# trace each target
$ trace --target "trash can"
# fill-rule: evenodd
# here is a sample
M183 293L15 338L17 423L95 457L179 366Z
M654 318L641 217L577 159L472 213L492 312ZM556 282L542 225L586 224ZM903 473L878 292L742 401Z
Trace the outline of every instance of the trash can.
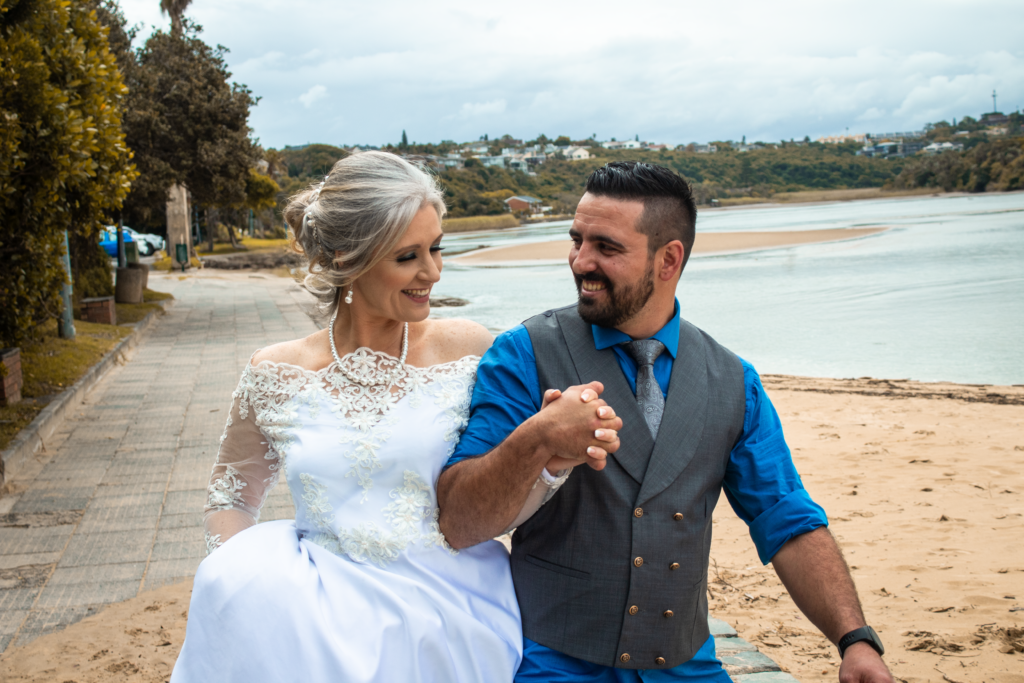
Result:
M189 261L187 244L175 244L175 261L181 264L182 273L184 272Z
M147 271L134 267L116 268L115 299L116 303L143 303L144 282L147 276Z
M140 270L143 274L143 290L148 289L148 277L150 269L149 265L144 263L133 263L129 262L128 267L134 269Z
M126 263L130 265L139 263L139 251L137 242L126 242L124 244Z

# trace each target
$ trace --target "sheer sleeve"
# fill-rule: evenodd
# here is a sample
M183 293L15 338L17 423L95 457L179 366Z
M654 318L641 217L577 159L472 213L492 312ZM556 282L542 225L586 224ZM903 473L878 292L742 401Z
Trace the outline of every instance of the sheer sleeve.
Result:
M560 471L557 477L549 475L546 469L542 470L541 474L534 484L522 508L512 523L502 534L508 533L530 518L545 504L551 499L567 479L573 468Z
M208 487L208 497L204 512L204 522L208 554L235 534L257 523L261 509L270 491L277 482L279 458L258 426L256 412L250 400L247 379L251 372L248 366L233 396L228 418Z

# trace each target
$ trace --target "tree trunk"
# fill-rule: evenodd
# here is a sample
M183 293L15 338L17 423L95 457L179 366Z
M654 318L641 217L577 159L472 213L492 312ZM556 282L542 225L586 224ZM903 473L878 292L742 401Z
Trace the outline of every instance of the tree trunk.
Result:
M232 224L236 221L230 221L225 224L227 229L228 235L233 249L237 250L242 248L235 233L235 226ZM235 213L235 218L238 219L240 212L236 210Z
M214 239L216 230L212 216L214 212L207 208L204 211L205 215L208 240L208 252L212 254L214 250Z

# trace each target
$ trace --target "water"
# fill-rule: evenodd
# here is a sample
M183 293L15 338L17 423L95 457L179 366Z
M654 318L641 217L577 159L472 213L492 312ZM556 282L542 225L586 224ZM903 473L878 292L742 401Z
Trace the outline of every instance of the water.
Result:
M892 228L884 233L845 242L799 246L742 254L692 257L676 291L684 317L754 364L761 372L833 377L877 377L969 383L1024 384L1024 193L962 197L895 199L823 205L704 212L698 217L698 233L746 230L791 230L883 226ZM447 264L435 294L470 299L470 306L435 310L439 316L472 318L500 333L536 313L576 301L575 288L568 265L481 268ZM484 244L490 246L565 238L569 223L565 222L493 234L455 235L444 239L450 253Z

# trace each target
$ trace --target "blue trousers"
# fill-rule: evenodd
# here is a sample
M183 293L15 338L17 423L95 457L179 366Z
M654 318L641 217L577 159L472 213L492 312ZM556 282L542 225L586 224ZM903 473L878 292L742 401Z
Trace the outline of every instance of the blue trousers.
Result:
M515 677L515 683L671 683L679 682L696 683L731 683L730 679L715 654L714 638L710 636L708 640L698 651L692 659L671 669L632 670L609 667L580 660L524 638L524 653L522 662Z

